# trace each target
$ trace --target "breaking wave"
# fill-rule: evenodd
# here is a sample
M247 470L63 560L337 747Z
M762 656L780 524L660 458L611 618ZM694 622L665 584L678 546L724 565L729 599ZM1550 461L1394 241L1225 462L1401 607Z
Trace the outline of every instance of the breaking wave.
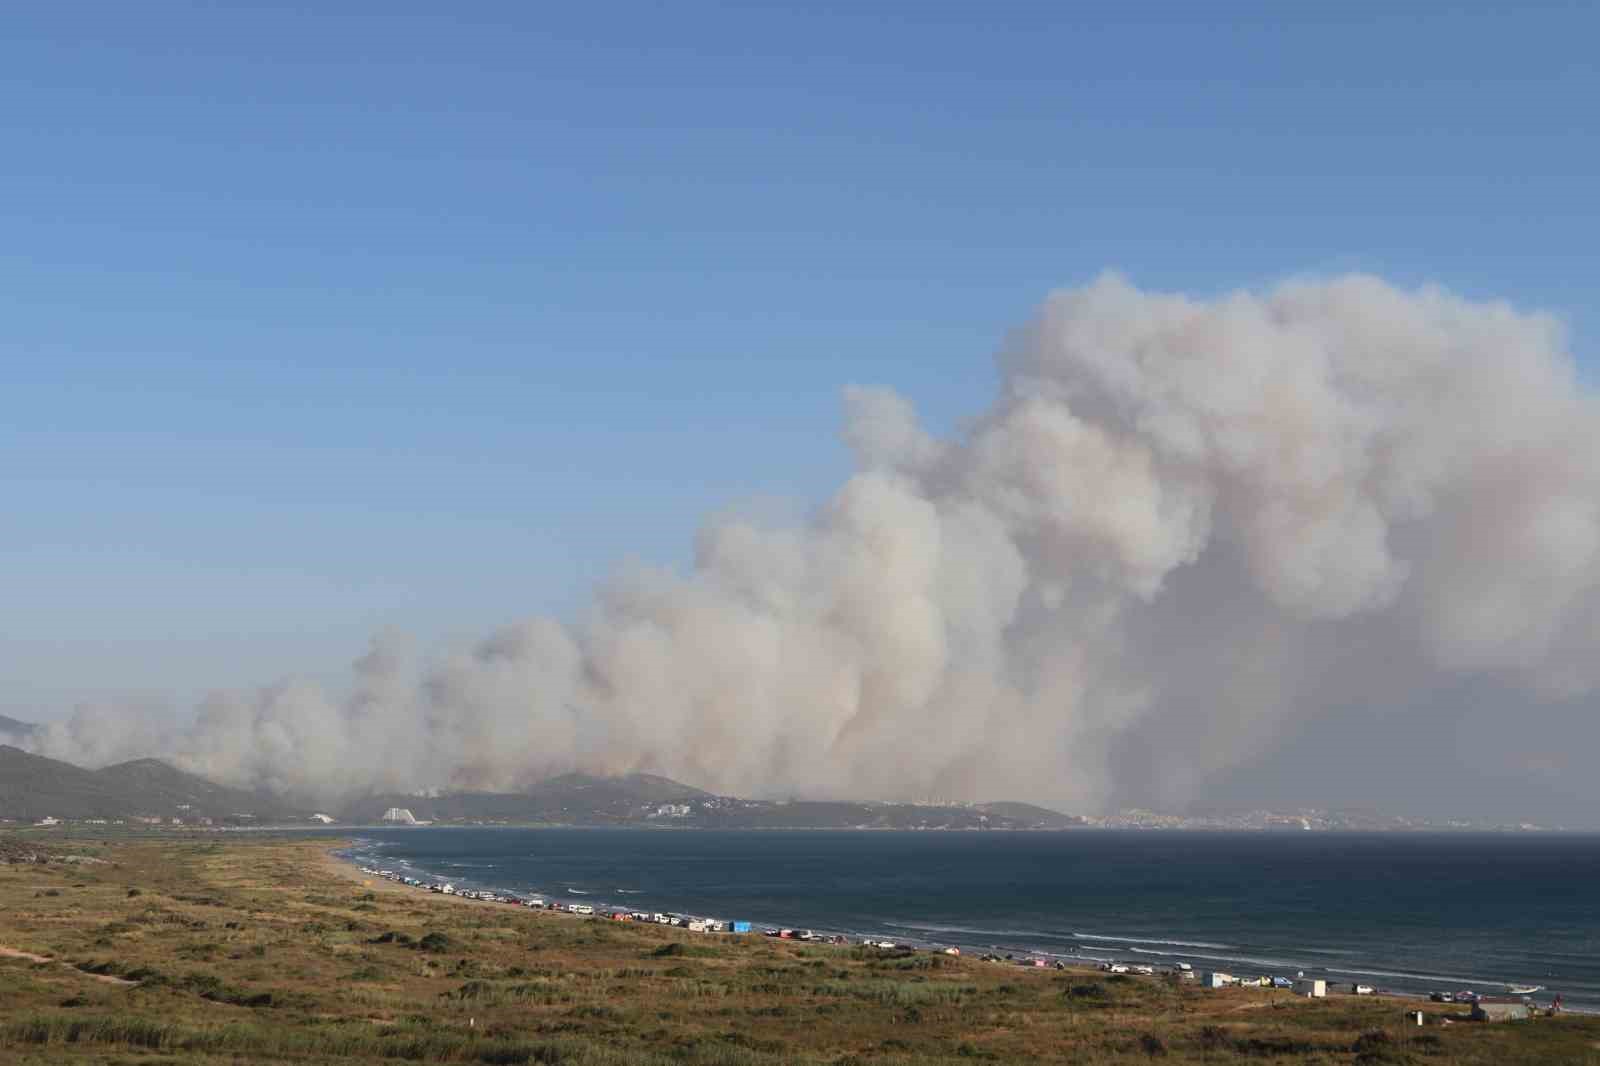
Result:
M1509 982L1502 980L1493 980L1477 977L1466 977L1454 975L1425 974L1402 971L1386 971L1378 970L1333 968L1329 967L1326 972L1358 976L1374 976L1426 981L1457 982L1464 984L1498 987L1505 987Z
M1238 946L1225 943L1117 936L1100 934L1072 933L1073 938L1085 940L1137 944L1206 948L1218 950L1234 950Z

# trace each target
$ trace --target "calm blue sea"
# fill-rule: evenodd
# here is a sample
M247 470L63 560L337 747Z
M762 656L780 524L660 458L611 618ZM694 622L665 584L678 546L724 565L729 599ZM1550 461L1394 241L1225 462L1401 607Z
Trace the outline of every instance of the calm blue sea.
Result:
M1544 985L1574 1008L1600 1010L1600 835L1502 835L1176 834L1142 832L990 833L682 831L575 829L414 828L367 831L351 857L477 887L638 909L672 911L925 944L1039 953L1086 961L1179 962L1244 974L1314 975L1406 992L1471 989L1492 994L1512 982Z

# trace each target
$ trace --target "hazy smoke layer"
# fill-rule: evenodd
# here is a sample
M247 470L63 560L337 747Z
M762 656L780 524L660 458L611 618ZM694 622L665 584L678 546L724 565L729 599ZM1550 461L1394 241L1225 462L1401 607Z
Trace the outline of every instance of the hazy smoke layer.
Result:
M845 433L858 469L804 528L772 528L724 517L703 528L691 572L625 567L602 587L588 616L572 626L540 618L489 637L473 652L423 671L381 644L357 665L354 697L340 703L301 683L210 698L192 727L161 737L122 714L85 711L40 740L45 751L98 761L152 746L219 780L320 794L368 788L507 787L557 771L647 769L731 793L888 797L1027 798L1081 810L1124 798L1181 802L1218 772L1267 752L1286 726L1356 706L1406 706L1467 676L1510 686L1528 708L1588 691L1600 678L1600 421L1553 320L1428 289L1409 293L1363 276L1204 300L1144 292L1106 276L1088 287L1056 293L1002 349L1000 396L953 440L930 436L907 401L888 389L847 389Z

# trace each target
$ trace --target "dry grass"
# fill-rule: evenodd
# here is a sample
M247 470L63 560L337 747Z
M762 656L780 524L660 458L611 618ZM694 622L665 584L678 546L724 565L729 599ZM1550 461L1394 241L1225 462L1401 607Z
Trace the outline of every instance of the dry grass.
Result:
M1345 997L1315 1004L1264 990L1209 992L1157 979L1037 971L940 956L884 957L877 953L572 918L438 897L361 877L326 858L326 842L227 838L124 839L91 848L105 863L0 865L0 945L52 960L0 957L0 1061L8 1063L354 1063L387 1060L471 1063L680 1064L1068 1062L1091 1063L1207 1062L1425 1064L1586 1063L1600 1064L1600 1021L1572 1017L1515 1024L1402 1027L1398 1002Z

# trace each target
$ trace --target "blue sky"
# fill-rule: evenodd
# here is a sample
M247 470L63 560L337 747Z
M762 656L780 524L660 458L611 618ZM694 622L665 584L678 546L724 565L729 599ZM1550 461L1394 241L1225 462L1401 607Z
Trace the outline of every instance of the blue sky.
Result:
M5 164L0 169L0 602L0 713L49 719L83 699L122 697L184 706L210 686L264 683L292 672L334 678L375 630L401 629L431 649L535 612L576 613L593 581L621 556L681 562L703 513L751 496L812 503L848 468L836 435L839 387L856 381L894 385L946 429L987 400L993 348L1048 290L1115 267L1143 286L1213 292L1299 274L1358 269L1553 311L1569 320L1579 359L1595 359L1600 167L1600 9L1591 4L586 4L192 4L152 2L23 6L9 12L0 52Z

